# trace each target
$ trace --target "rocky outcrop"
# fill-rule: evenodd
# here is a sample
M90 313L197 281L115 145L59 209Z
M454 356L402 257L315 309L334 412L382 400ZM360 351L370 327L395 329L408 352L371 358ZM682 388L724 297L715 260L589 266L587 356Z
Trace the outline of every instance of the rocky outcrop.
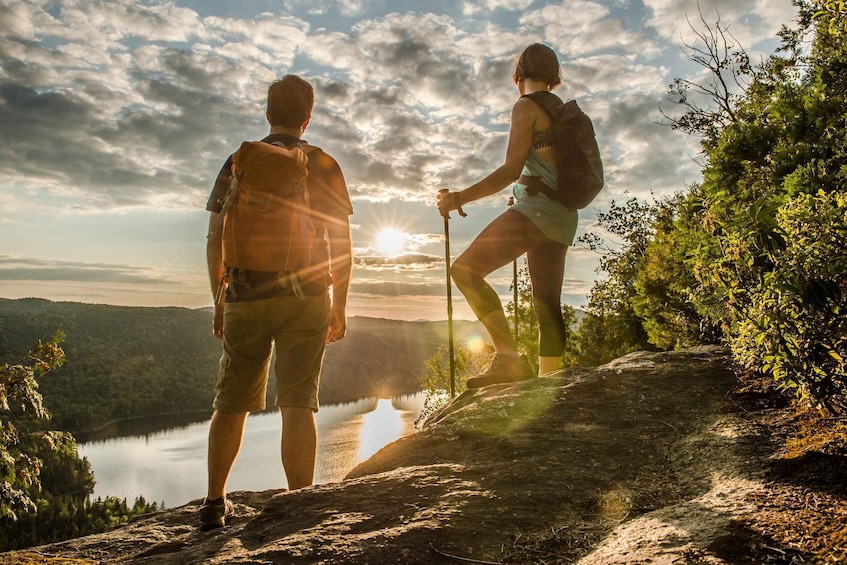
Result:
M492 386L465 393L430 418L422 430L393 443L353 470L344 481L291 492L277 491L231 493L238 514L229 527L203 534L196 529L197 502L152 515L114 531L37 548L42 557L73 558L78 562L183 564L202 563L451 563L460 558L484 562L553 562L614 563L673 562L695 552L707 552L711 543L726 533L732 518L751 510L744 495L757 487L757 462L768 456L767 434L754 422L756 416L737 410L726 396L738 383L721 348L705 347L670 353L636 353L595 369L574 368L528 382ZM14 558L26 553L0 555L0 564Z

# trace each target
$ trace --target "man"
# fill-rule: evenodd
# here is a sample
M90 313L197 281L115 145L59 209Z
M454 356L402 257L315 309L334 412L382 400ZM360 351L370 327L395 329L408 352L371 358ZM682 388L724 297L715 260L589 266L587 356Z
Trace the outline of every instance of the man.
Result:
M318 383L325 345L342 339L346 332L346 307L352 260L349 218L352 208L342 172L334 158L317 148L301 144L308 156L307 183L311 215L316 234L308 275L301 277L295 289L275 272L232 269L233 265L224 265L224 222L219 221L232 176L232 156L227 160L219 174L206 207L211 212L207 257L212 294L216 297L213 332L224 343L209 434L208 461L208 493L200 511L201 531L226 525L233 511L232 503L226 499L226 483L241 444L247 413L265 408L265 391L272 351L276 347L276 403L282 414L281 458L289 489L294 490L313 484L317 441L315 413L318 409ZM266 115L271 133L261 141L271 144L297 146L311 118L315 94L309 82L289 74L269 86ZM332 295L330 302L328 288L331 283Z

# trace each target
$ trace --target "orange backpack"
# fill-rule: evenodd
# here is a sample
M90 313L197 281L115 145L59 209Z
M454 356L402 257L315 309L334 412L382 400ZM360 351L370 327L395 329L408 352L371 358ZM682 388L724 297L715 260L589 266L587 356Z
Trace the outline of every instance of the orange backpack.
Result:
M310 214L309 195L306 182L308 174L308 153L316 148L302 144L287 146L262 142L245 141L232 157L232 182L220 215L223 219L223 262L227 269L242 269L294 274L310 266L312 250L316 240L316 232Z

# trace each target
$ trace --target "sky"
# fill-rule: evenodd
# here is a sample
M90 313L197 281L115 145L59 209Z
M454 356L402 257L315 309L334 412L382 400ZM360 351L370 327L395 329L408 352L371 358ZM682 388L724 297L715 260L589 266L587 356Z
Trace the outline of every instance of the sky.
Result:
M674 78L702 79L702 69L687 59L682 45L694 39L687 20L698 23L698 0L327 0L176 0L167 2L147 0L0 0L0 298L42 297L54 300L139 306L211 307L212 301L205 263L206 200L222 161L246 139L262 139L269 131L264 115L267 84L288 73L300 75L315 85L316 107L304 138L334 156L343 170L355 210L351 220L355 262L347 314L410 320L446 318L444 224L435 207L438 189L460 190L483 178L504 161L511 107L519 95L511 79L515 59L529 43L546 43L559 54L564 82L555 92L565 99L574 98L593 120L606 167L606 187L596 201L580 213L579 235L590 232L604 235L595 218L612 202L634 197L648 201L680 191L700 180L699 140L664 125L663 113L678 113L667 92ZM768 56L777 46L776 33L797 16L790 0L699 0L699 8L707 22L719 20L755 59ZM454 259L488 222L507 209L510 189L465 207L468 217L450 219L450 252ZM597 275L598 253L575 245L568 252L562 301L583 307ZM508 302L512 270L509 265L488 279ZM454 317L474 318L454 286Z

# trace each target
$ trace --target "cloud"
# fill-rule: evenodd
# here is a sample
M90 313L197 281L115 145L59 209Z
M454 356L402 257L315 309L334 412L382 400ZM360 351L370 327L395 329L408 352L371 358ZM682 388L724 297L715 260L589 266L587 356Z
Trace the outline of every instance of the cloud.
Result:
M0 256L0 281L68 281L88 283L131 283L149 285L168 285L174 282L149 269L125 265L115 265L92 263Z
M384 257L372 255L355 255L355 262L357 267L361 267L371 270L408 270L412 271L429 270L436 268L444 269L444 260L442 257L420 253L407 253L392 257Z
M432 283L415 283L380 281L356 281L351 284L351 292L360 295L375 295L389 297L414 296L440 296L445 294L445 290L444 285L439 285Z
M124 40L128 38L139 37L149 41L187 41L202 29L196 13L192 9L178 7L173 3L150 4L142 5L132 0L64 0L59 6L59 16L54 20L55 24L47 29L46 33L69 40L89 42L94 38L100 38L104 41Z
M445 13L392 13L359 21L346 33L311 27L301 16L263 14L253 18L208 16L170 4L73 0L51 13L39 3L27 2L1 8L0 20L11 32L0 40L0 132L16 132L0 142L0 169L8 186L28 187L35 200L70 202L79 207L194 207L202 205L220 163L242 139L264 135L263 110L266 83L297 65L297 57L316 63L317 105L307 138L333 154L342 166L354 199L428 199L437 187L462 187L479 180L503 161L509 109L517 94L511 82L512 64L529 37L538 37L562 51L565 80L563 95L579 97L604 132L611 151L607 164L620 183L640 193L672 179L669 161L681 161L669 147L662 156L633 149L654 138L658 104L668 81L668 69L650 59L659 52L654 40L630 30L606 5L586 0L572 0L523 13L514 29L472 17L464 21ZM669 2L649 1L654 26L680 15ZM526 3L493 0L477 6L482 10L526 10ZM347 14L364 12L363 3L341 2L330 6ZM302 10L305 4L292 1L290 10ZM652 177L642 171L661 167ZM626 127L614 123L624 117Z
M462 5L463 13L467 15L474 15L485 11L489 12L500 9L514 12L517 11L523 11L531 5L533 0L481 0L474 2L464 2Z
M641 56L651 56L660 53L660 48L642 34L629 31L620 19L610 17L610 9L605 5L588 0L567 0L559 4L549 5L526 14L520 18L520 23L530 31L541 37L562 55L563 63L588 55L600 52L637 53Z
M215 171L234 143L250 129L263 130L263 101L267 83L276 76L275 68L289 66L308 26L294 18L261 17L251 21L222 18L201 19L194 11L169 4L142 5L127 1L108 3L82 0L62 3L56 17L34 2L0 10L0 22L8 24L12 32L0 40L3 59L0 75L0 131L11 132L0 144L0 167L8 184L16 186L40 184L34 196L48 202L58 194L74 194L80 207L160 206L164 202L177 207L196 206L204 197Z
M477 0L458 3L436 0L402 12L391 2L279 0L271 12L249 13L251 3L234 3L224 12L217 3L104 0L0 0L0 192L9 244L0 253L41 255L52 243L43 240L43 217L56 218L57 225L88 212L135 212L126 225L145 223L164 208L200 214L215 176L226 156L245 139L259 139L268 132L264 112L267 83L288 72L301 74L316 86L316 107L305 139L322 147L340 162L356 208L356 297L414 293L422 309L443 292L441 221L432 205L437 188L461 189L482 179L504 161L511 109L519 93L510 79L515 59L528 42L550 44L562 58L564 81L559 94L577 99L594 121L606 165L607 187L593 207L581 212L582 228L612 199L670 193L699 178L698 140L658 125L668 85L675 76L697 76L678 48L680 34L686 30L685 11L696 16L696 0L592 1ZM93 214L91 228L70 235L68 245L90 245L91 263L1 261L0 281L39 280L46 287L70 280L86 292L90 282L157 289L170 280L174 295L183 274L110 264L114 255L103 252ZM795 16L789 0L758 0L745 4L723 0L699 0L706 16L716 7L744 46L765 46L779 25ZM455 254L506 204L502 194L470 207L468 219L454 224L453 242ZM386 259L358 241L376 235L375 225L423 235L398 258ZM579 273L591 271L589 255L577 249L569 250L568 297L588 290ZM137 242L145 257L160 254L163 235ZM192 283L199 300L209 301L204 271ZM509 272L491 277L497 288L509 287ZM360 280L359 274L383 279L396 272L396 283Z
M53 13L36 1L0 7L0 22L10 31L0 41L0 131L17 133L0 142L1 169L10 184L20 186L37 178L47 193L75 194L80 206L118 207L168 205L186 207L201 204L221 161L242 138L263 135L263 98L267 82L295 66L298 55L324 69L311 77L319 95L310 135L340 160L355 198L424 198L437 186L462 186L478 180L503 160L508 111L516 93L509 79L514 59L529 37L539 37L562 53L565 73L564 95L585 98L598 109L594 120L610 124L623 113L614 109L622 95L644 94L639 108L646 112L630 137L610 139L610 145L632 145L632 138L651 139L658 102L669 79L669 70L655 61L661 50L654 38L634 31L605 4L586 0L570 0L531 11L526 1L489 0L475 5L481 12L465 20L448 13L393 13L361 20L345 33L310 26L304 2L288 2L289 15L264 14L251 18L208 16L171 4L145 4L129 1L70 0ZM707 14L716 5L724 18L753 38L759 38L792 14L788 0L775 11L761 3L754 12L725 0L700 5ZM649 21L658 37L677 38L686 6L670 0L647 0ZM524 11L514 29L484 20L483 11ZM609 164L622 175L656 165L659 160L634 162L637 152L626 162ZM333 2L327 9L350 15L371 11L362 2ZM644 191L645 174L633 174L624 183Z
M354 16L362 13L369 7L380 3L368 2L361 0L323 0L319 3L312 0L280 0L283 10L287 12L305 12L311 15L324 15L336 11L345 16Z

